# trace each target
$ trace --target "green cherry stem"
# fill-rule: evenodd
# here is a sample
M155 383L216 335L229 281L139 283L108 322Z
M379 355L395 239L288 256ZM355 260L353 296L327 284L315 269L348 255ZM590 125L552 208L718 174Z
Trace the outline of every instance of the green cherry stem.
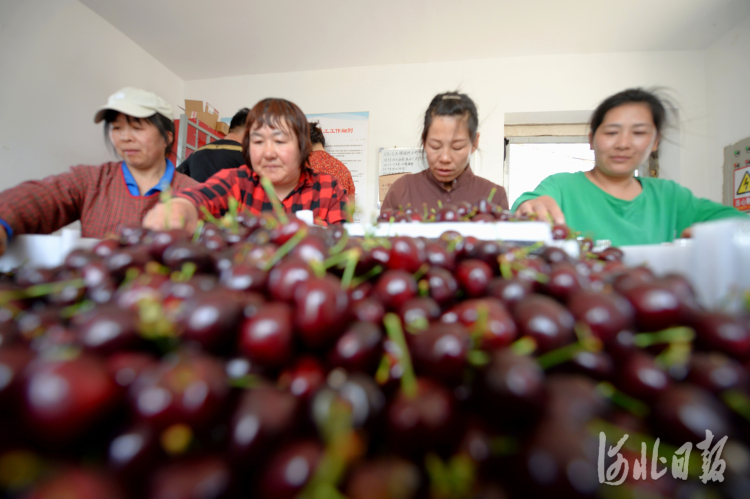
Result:
M282 224L288 223L288 218L283 208L283 206L276 193L273 183L269 179L265 177L261 177L260 180L261 185L266 193L270 200L277 217Z
M399 348L399 357L398 361L402 368L403 373L401 377L401 388L406 396L409 398L415 397L417 393L417 383L407 344L402 330L400 318L395 314L391 312L385 315L383 319L384 324L388 338Z
M271 259L264 265L264 270L268 271L294 248L306 235L307 231L305 230L300 230L294 234L294 235L275 251Z

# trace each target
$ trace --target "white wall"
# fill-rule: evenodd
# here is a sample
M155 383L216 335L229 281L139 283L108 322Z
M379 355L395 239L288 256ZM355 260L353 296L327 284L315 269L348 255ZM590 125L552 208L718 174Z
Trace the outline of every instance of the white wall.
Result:
M417 147L424 110L435 93L460 88L476 101L480 115L480 148L482 152L476 173L502 184L504 112L563 111L593 109L605 97L628 87L660 85L670 88L680 106L680 127L682 152L678 171L669 174L699 195L720 200L720 186L711 186L712 171L707 167L706 71L704 51L687 52L627 53L525 57L443 63L398 65L245 76L185 82L185 98L207 100L226 115L268 96L284 97L295 102L307 113L370 111L367 206L374 207L378 151L380 147Z
M750 136L750 16L736 27L727 33L706 51L707 90L708 100L708 128L710 132L710 153L707 165L711 172L719 172L723 163L723 148L749 136ZM711 178L712 189L718 188L722 185L723 177L718 173Z
M184 87L182 80L115 28L76 0L24 0L0 2L0 172L0 190L13 186L24 180L42 177L64 171L73 164L98 164L114 158L104 145L101 125L94 125L93 117L97 108L105 104L109 95L124 86L140 87L156 92L173 105L182 104Z

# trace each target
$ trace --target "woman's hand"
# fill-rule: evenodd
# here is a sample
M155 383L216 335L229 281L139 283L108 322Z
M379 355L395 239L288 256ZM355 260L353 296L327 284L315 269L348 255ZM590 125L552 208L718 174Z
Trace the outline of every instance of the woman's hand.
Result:
M0 226L0 256L3 255L6 249L7 245L7 234L5 229L1 224Z
M159 203L147 213L142 222L143 227L154 230L184 229L189 232L194 232L196 228L198 220L198 209L189 201L182 198L173 198L167 203Z
M520 205L516 211L516 215L536 214L539 220L547 220L550 216L555 224L565 224L565 218L558 204L552 197L544 195L524 202Z

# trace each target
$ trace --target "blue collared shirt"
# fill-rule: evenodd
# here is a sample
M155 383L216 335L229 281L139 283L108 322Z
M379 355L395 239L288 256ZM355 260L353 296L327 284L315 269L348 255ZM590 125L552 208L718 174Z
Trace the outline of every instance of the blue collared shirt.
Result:
M159 182L142 196L145 197L162 191L164 187L170 186L174 177L175 169L174 164L167 158L165 171ZM137 197L141 196L138 186L132 174L123 160L121 166L126 185L131 195Z
M168 158L165 171L158 184L143 195L148 196L163 190L163 187L170 186L174 177L175 171L174 165ZM131 195L136 197L140 197L140 194L138 186L132 174L123 160L121 166L126 185ZM7 239L9 243L13 235L13 231L10 225L4 220L0 219L0 224L5 230L7 234Z

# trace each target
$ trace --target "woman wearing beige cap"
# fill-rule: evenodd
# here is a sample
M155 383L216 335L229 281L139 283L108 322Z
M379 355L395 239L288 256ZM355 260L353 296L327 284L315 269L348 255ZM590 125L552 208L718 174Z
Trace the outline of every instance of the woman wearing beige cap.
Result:
M195 181L175 171L173 163L167 158L174 140L174 126L171 107L168 103L153 93L133 88L125 88L109 96L107 104L99 109L94 118L95 124L104 121L105 139L123 161L105 163L98 166L75 165L66 173L48 177L40 181L28 181L0 193L0 255L4 252L6 243L12 236L20 234L47 234L79 219L83 237L102 238L117 231L120 226L139 226L142 218L159 200L159 194L165 185L177 190L197 185Z

